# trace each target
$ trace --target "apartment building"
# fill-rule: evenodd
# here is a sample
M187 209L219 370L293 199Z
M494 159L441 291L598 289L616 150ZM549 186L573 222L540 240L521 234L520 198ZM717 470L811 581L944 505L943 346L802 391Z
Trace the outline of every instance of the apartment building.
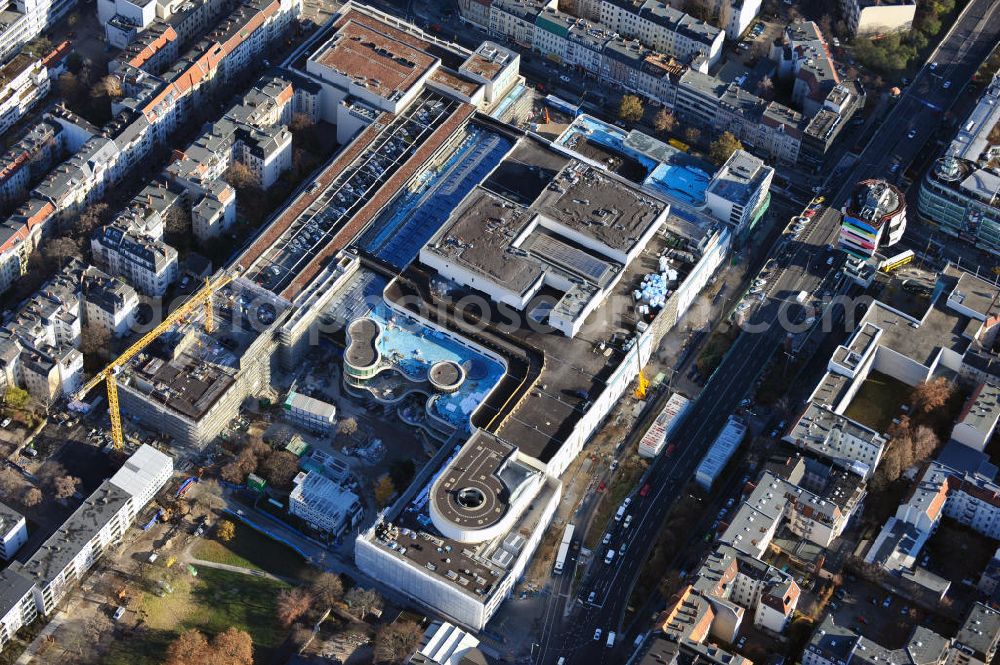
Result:
M725 26L725 33L728 38L735 41L741 38L750 27L761 11L762 0L720 0L716 3L716 11L720 18L720 24Z
M851 34L883 34L907 30L912 26L916 9L916 3L911 0L840 0L839 4L841 12Z
M33 596L33 584L32 580L9 567L0 572L0 651L6 648L17 632L23 627L33 622L38 615Z
M8 569L28 578L33 585L32 592L37 613L50 615L62 599L104 553L109 548L119 544L125 532L134 521L136 515L166 483L173 471L172 458L144 444L126 462L125 466L108 480L104 481L32 556L22 564L17 562Z
M923 626L914 626L904 644L898 648L887 648L875 640L856 633L852 629L837 625L832 616L827 615L812 636L803 653L802 665L883 665L890 663L897 665L985 665L990 663L1000 643L1000 613L981 602L973 605L955 636L947 638Z
M291 514L303 520L314 530L332 538L338 538L357 526L363 514L363 510L358 496L338 483L331 480L315 471L299 472L294 481L294 487L289 496L288 507Z
M0 157L0 207L15 206L26 197L29 191L66 151L66 136L61 125L47 118L30 128L9 148Z
M731 519L720 540L758 558L766 552L779 528L786 527L797 536L822 547L828 547L844 530L861 505L866 494L863 481L855 475L812 459L798 457L771 462L750 494Z
M47 94L50 88L49 72L42 59L25 53L20 53L0 68L0 135L9 129L42 98Z
M117 100L113 106L114 118L97 134L88 139L72 157L52 171L32 192L32 197L25 205L32 218L19 210L2 224L12 231L9 243L0 244L0 287L5 288L26 269L25 259L32 246L24 243L30 237L33 244L41 235L41 228L54 219L78 213L87 205L103 197L107 187L119 182L147 156L155 145L163 144L176 129L195 103L224 82L232 79L258 60L270 44L282 34L301 10L300 0L247 0L230 13L207 35L200 40L160 78L133 67L121 73L124 90L137 93ZM149 284L143 288L155 289L157 285Z
M120 279L114 279L94 268L90 268L84 275L82 287L84 299L86 325L105 332L112 337L123 337L133 332L135 317L140 301L136 290Z
M94 259L112 275L122 277L136 290L143 295L161 297L165 294L168 287L176 281L178 274L178 257L177 250L163 242L155 240L114 222L98 230L91 240L91 247Z
M0 339L0 355L3 359L3 377L6 384L22 386L42 405L52 404L59 396L74 392L82 382L83 358L79 350L85 306L81 287L86 268L81 262L73 260L2 324Z
M27 529L25 517L5 504L0 503L0 557L6 561L11 560L16 553L27 540Z
M698 56L703 56L711 66L720 58L725 37L723 30L674 8L669 4L655 0L640 2L636 0L603 0L599 10L600 24L628 39L636 39L656 51L676 58L684 62L690 62Z
M771 45L771 59L777 62L777 77L793 81L792 96L793 104L807 116L814 116L822 107L829 94L840 82L835 66L824 38L818 26L812 21L796 20L786 26L782 43Z
M705 560L693 577L692 588L712 605L714 616L708 635L729 643L734 643L747 613L753 613L753 625L779 635L787 627L797 606L801 591L792 576L726 544L720 544Z
M235 161L246 166L261 189L268 189L291 167L292 155L291 135L287 128L296 106L296 98L291 76L266 76L218 121L209 125L204 133L187 148L174 154L176 159L165 169L165 176L185 193L191 212L193 233L200 240L207 240L227 230L235 222L237 207L235 190L220 178Z
M15 0L5 3L5 9L0 15L0 62L4 62L19 51L21 47L52 26L77 5L76 0Z

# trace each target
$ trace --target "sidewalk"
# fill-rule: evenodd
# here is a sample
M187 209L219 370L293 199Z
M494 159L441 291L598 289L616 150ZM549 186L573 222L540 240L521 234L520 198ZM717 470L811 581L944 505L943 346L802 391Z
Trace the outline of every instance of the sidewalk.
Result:
M32 642L15 662L15 665L28 665L33 662L38 653L47 642L48 638L67 620L67 614L63 611L59 609L46 626Z

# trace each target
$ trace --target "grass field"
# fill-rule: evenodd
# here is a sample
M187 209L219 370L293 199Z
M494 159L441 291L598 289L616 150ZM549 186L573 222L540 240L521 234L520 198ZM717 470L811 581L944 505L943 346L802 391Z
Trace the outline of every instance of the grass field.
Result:
M198 559L270 572L275 575L309 581L315 572L297 552L241 523L236 522L236 537L226 544L216 539L214 530L206 537L197 542L191 549L191 555Z
M845 411L844 415L880 433L885 431L900 412L901 405L908 402L912 391L908 385L889 376L873 371L864 382Z
M194 628L200 630L210 637L232 626L246 631L252 636L255 649L255 662L268 663L273 649L284 640L285 635L275 619L275 609L278 592L289 585L282 582L214 569L202 567L196 579L186 575L173 584L174 592L162 598L152 594L144 594L141 600L140 613L145 616L146 626L123 639L116 641L111 651L102 662L107 665L158 665L162 662L167 645L183 630Z

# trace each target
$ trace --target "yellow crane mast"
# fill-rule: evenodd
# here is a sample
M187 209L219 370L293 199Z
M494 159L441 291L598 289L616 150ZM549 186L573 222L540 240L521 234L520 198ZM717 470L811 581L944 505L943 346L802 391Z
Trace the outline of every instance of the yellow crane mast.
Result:
M207 332L214 332L215 326L212 304L212 297L215 292L232 281L234 277L226 272L216 279L206 278L205 286L165 317L163 321L144 335L93 377L77 392L76 397L81 400L91 390L102 382L106 385L112 439L115 450L122 450L124 443L116 382L117 372L164 332L203 305L205 309L205 327Z

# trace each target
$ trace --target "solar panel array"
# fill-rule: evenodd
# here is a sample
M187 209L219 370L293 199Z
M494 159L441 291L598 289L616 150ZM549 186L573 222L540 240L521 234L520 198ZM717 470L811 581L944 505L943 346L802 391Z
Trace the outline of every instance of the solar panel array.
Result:
M532 238L530 249L531 252L551 263L576 273L594 283L601 283L605 276L612 270L612 266L607 262L563 242L551 236L536 234Z

